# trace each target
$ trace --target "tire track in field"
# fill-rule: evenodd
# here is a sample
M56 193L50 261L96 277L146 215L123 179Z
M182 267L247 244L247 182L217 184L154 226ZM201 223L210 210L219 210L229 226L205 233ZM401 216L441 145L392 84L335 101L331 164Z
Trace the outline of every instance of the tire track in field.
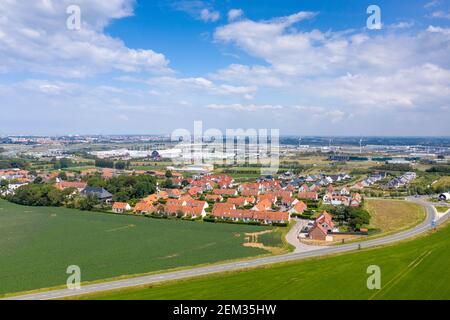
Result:
M391 289L402 279L407 275L425 260L432 252L432 250L428 250L430 251L426 251L420 255L408 265L405 269L392 279L381 289L376 292L370 297L369 296L369 300L373 300L377 295L381 293L385 294ZM383 289L387 289L385 290L383 292Z

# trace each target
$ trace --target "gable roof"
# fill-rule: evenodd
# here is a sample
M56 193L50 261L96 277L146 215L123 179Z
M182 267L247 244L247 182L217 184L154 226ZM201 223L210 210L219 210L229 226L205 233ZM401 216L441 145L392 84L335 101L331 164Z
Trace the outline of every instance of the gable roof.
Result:
M128 203L119 202L115 202L112 207L112 209L126 210L129 205Z

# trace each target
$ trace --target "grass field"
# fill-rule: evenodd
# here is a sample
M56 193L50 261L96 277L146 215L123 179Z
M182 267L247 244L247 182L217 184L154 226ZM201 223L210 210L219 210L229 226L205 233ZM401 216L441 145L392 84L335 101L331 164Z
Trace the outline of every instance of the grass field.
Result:
M433 184L433 187L437 188L438 187L445 187L449 188L450 186L450 176L444 176L437 180L437 182Z
M171 221L139 217L87 212L61 208L23 207L0 200L0 294L64 285L67 279L66 270L69 265L77 265L81 267L83 281L91 281L127 275L138 274L241 258L268 253L264 249L243 247L245 233L266 230L267 228L243 225L211 224L199 222Z
M450 211L450 207L442 206L435 206L436 210L440 213L444 213L448 211L449 209Z
M391 246L335 256L281 264L230 273L165 283L151 286L106 293L82 297L86 299L221 299L252 299L256 300L271 299L450 299L450 275L447 271L450 261L448 250L450 243L450 227L448 226L440 230L417 239ZM369 290L366 285L368 277L367 268L372 265L381 267L381 290Z
M426 215L425 209L421 206L413 203L399 200L383 200L365 199L365 208L371 213L371 220L370 227L380 229L382 234L387 234L396 232L410 228L416 225L424 220Z

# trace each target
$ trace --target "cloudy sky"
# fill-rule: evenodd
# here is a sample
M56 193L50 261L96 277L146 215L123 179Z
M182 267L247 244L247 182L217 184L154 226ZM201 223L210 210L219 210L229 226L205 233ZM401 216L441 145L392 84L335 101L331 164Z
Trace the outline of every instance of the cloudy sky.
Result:
M120 134L169 133L178 128L192 129L194 120L202 120L205 128L231 129L242 128L277 128L284 134L313 135L450 135L450 2L445 0L372 1L358 0L327 1L317 0L225 0L221 1L205 0L33 0L0 0L0 105L1 117L0 134ZM367 28L368 6L375 3L381 8L381 30ZM67 27L69 5L78 5L81 11L81 27L78 31Z

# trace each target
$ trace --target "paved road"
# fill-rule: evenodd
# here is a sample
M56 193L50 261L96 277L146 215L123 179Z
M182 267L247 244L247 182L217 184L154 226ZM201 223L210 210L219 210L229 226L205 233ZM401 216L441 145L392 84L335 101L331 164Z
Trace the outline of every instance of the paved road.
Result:
M295 253L317 250L325 248L325 246L320 246L308 245L303 243L299 241L298 236L301 230L307 224L306 220L295 219L296 224L290 229L286 236L286 240L292 245L295 247L294 252Z
M56 299L79 295L142 285L146 285L163 281L180 279L223 272L230 271L276 263L303 259L311 257L323 256L332 254L358 250L359 246L366 248L387 244L410 238L430 230L432 223L435 219L435 210L428 204L423 202L419 199L410 198L409 200L425 206L427 210L427 216L424 222L412 229L396 234L380 238L357 243L330 247L311 251L297 252L276 256L255 259L246 261L229 263L190 269L186 270L154 275L146 276L123 280L102 283L83 286L80 290L74 290L64 289L13 297L9 300L41 300ZM449 213L438 221L437 224L443 223L449 217Z

